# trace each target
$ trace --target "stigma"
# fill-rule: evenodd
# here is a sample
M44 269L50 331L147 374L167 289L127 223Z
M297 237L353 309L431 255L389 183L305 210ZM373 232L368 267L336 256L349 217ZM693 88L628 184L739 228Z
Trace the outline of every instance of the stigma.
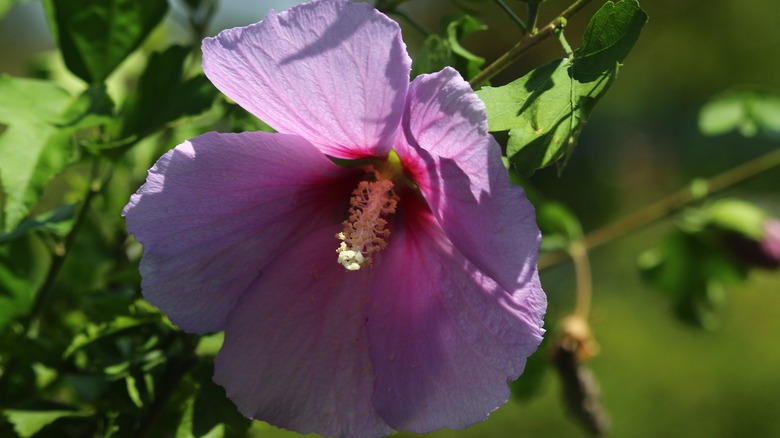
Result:
M337 261L349 271L356 271L371 264L371 254L386 248L386 240L390 234L385 217L395 213L399 197L393 192L394 184L390 179L386 179L381 173L374 171L374 180L368 181L361 181L352 193L350 200L349 218L343 222L344 230L335 236L342 241L337 249L338 257Z

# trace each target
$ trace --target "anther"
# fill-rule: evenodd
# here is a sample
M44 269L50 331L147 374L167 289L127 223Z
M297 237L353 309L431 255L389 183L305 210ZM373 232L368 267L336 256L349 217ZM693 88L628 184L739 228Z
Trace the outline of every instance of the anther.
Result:
M343 222L344 230L335 236L341 241L338 250L338 262L348 270L355 271L371 263L371 254L382 249L386 246L386 240L391 231L386 228L387 221L383 218L395 212L399 197L393 193L394 184L389 180L383 178L379 173L375 171L375 181L361 181L353 192L350 201L350 214L349 219Z

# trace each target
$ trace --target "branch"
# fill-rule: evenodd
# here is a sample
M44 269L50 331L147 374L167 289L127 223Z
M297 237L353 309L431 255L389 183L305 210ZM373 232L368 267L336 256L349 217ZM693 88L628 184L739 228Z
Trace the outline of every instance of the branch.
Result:
M699 200L703 197L716 193L780 165L780 147L764 155L701 182L706 189L704 193L700 193L700 183L695 184L697 188L685 187L646 207L612 223L587 234L583 240L585 250L590 250L670 215L693 202ZM559 264L567 260L569 256L564 250L541 255L538 264L540 270L546 269Z
M474 77L469 82L474 90L508 67L517 60L531 48L538 44L545 39L555 34L555 31L563 27L568 19L588 4L592 0L578 0L557 17L537 32L526 36L504 54Z

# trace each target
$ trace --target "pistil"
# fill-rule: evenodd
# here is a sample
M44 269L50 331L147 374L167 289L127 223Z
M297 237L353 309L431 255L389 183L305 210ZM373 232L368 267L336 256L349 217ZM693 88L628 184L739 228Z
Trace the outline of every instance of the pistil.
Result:
M379 172L374 171L374 181L361 181L353 192L350 201L350 217L343 222L344 230L335 236L341 241L338 250L338 262L350 271L356 271L370 264L372 254L385 248L387 244L386 240L390 234L385 217L395 213L399 197L393 192L394 186L392 181Z

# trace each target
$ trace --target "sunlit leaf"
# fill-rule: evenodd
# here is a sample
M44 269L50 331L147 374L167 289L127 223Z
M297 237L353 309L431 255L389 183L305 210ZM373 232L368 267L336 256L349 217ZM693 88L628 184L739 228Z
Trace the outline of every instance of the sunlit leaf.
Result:
M623 0L616 3L608 2L596 13L586 30L582 47L574 53L573 59L560 59L533 71L525 76L502 87L484 87L477 93L486 105L490 131L510 131L506 152L513 165L524 175L529 175L538 169L568 158L573 151L578 137L592 111L594 106L607 90L617 74L622 62L636 41L647 19L646 15L635 0Z
M94 342L109 336L112 336L121 332L153 322L157 319L147 318L138 318L119 315L109 323L94 325L90 325L86 327L84 332L75 336L65 351L64 356L66 357L71 355L76 351Z
M141 43L163 18L168 10L168 2L164 0L45 0L44 4L46 8L50 26L60 47L66 66L77 76L89 83L102 83L126 57L139 47Z
M102 86L91 87L74 100L53 82L0 76L0 121L9 126L0 136L0 178L5 196L4 209L4 224L1 230L9 234L24 218L36 203L48 182L79 158L78 140L90 137L86 132L111 124L110 113L111 102Z
M0 135L0 178L2 182L5 200L4 205L4 221L2 230L9 233L25 217L37 200L47 182L54 176L59 173L72 161L74 151L70 146L49 140L58 131L57 124L61 122L60 115L67 107L71 101L70 96L56 84L46 81L0 76L0 122L9 126Z
M9 422L13 424L15 431L23 438L31 437L48 425L61 418L76 417L84 417L92 415L90 412L83 412L62 410L40 411L12 410L5 410L3 412Z
M18 225L12 232L8 233L0 232L0 245L20 237L26 234L37 231L45 231L58 236L64 236L73 227L73 220L76 210L76 204L66 204L55 209L25 220Z
M210 356L214 357L219 351L224 341L224 332L218 332L211 334L202 336L198 342L195 352L198 356Z
M137 408L142 408L144 404L141 398L136 382L135 378L131 375L127 375L124 379L126 384L127 392L130 398Z
M24 0L0 0L0 19L1 19L6 16L17 3L20 3Z

